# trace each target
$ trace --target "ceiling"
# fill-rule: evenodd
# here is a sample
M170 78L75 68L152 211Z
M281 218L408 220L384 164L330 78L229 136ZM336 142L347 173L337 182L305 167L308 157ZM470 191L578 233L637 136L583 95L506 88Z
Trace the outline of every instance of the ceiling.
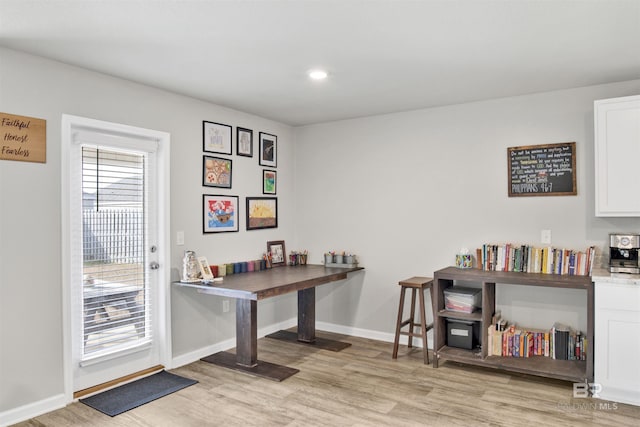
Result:
M295 126L373 115L627 80L640 79L640 0L367 0L245 0L206 1L174 0L120 1L107 0L0 0L0 46L23 51L218 104ZM329 78L321 82L310 81L305 73L316 66L328 70Z

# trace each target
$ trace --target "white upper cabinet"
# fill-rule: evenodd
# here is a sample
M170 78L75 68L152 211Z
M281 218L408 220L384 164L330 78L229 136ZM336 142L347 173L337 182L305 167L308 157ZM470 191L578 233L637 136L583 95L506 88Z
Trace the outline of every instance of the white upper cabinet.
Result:
M594 101L595 145L595 215L603 217L640 217L640 95Z

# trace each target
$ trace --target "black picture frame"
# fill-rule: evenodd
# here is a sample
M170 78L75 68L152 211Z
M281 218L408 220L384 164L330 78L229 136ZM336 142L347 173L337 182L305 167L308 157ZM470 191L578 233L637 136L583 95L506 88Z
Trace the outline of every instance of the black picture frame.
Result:
M259 132L259 165L263 166L272 167L277 167L277 136L275 135L263 132Z
M253 157L253 130L241 127L236 127L236 153L238 156Z
M213 153L232 155L232 144L233 140L232 135L232 126L215 122L203 121L203 151Z
M277 194L277 171L273 170L263 169L263 179L262 177L263 184L263 189L262 193L266 195L273 195Z
M201 185L209 187L227 188L232 189L232 159L203 155L203 162L202 177L203 181Z
M278 228L278 216L277 197L246 197L246 230L252 230L274 228Z
M507 147L508 183L508 197L547 196L573 196L577 195L576 145L575 141L562 143L546 144L512 147Z
M276 241L267 241L267 253L271 255L271 261L272 267L277 267L286 266L287 254L286 256L285 241L283 240Z
M202 210L203 216L203 234L227 232L239 232L239 197L234 195L220 195L204 194Z

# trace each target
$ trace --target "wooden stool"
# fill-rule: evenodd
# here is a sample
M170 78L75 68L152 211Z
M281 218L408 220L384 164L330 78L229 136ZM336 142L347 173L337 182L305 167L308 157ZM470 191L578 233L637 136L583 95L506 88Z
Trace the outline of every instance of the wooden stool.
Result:
M424 363L429 364L428 348L427 341L427 331L433 328L433 324L426 324L426 315L424 293L425 288L429 288L431 297L433 302L433 279L426 277L414 277L399 282L401 290L395 337L392 358L396 360L397 356L399 343L400 334L408 336L408 347L412 348L412 337L422 337L424 358ZM411 289L412 293L411 300L410 316L407 320L402 320L404 307L405 293L407 289ZM415 309L416 291L419 296L420 323L416 323L414 319L415 313ZM409 331L403 331L400 329L409 324ZM415 333L414 327L420 327L420 333Z

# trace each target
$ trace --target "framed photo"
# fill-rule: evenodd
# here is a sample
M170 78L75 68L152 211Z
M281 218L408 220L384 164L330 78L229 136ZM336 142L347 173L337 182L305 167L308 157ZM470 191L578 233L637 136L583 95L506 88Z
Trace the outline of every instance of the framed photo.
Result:
M238 224L238 196L214 195L205 195L203 197L203 233L235 232L239 231Z
M202 280L206 282L207 281L212 281L214 277L209 264L205 256L201 256L197 258L201 272Z
M249 129L238 127L236 127L237 132L236 137L237 145L236 150L236 154L240 156L253 157L253 131Z
M263 170L263 194L271 194L275 195L276 193L277 176L277 172L273 170Z
M259 164L263 166L277 167L277 136L262 132L259 132Z
M207 121L203 121L203 151L231 155L232 153L232 127L228 125Z
M203 186L226 188L232 188L232 160L230 159L214 157L205 155L203 158Z
M246 229L250 230L272 228L277 228L278 224L277 203L277 198L273 197L246 197Z
M282 240L278 241L267 241L267 253L271 254L272 264L273 267L284 266L286 265L286 257L285 242Z

